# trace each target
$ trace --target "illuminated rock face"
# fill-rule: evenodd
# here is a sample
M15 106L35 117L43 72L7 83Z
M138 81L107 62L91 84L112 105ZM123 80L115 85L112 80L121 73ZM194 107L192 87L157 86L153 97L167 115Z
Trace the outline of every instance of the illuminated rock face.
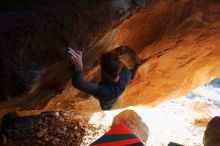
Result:
M209 123L204 134L204 138L203 139L204 146L216 146L220 145L220 117L214 117Z
M121 44L125 43L135 48L139 51L139 58L144 60L134 81L132 82L127 91L123 96L121 102L118 106L119 107L131 105L154 105L165 100L178 97L187 94L193 89L210 81L214 77L220 74L219 66L220 64L219 49L220 27L218 27L220 23L220 6L220 2L211 0L193 1L188 0L186 1L183 0L179 1L160 1L162 2L152 4L146 11L137 15L124 23L113 43Z
M184 95L200 85L207 83L214 77L220 75L220 53L219 49L220 41L220 1L214 0L202 0L198 1L190 0L181 0L177 1L171 0L143 1L139 1L138 5L132 1L121 1L98 1L92 8L87 5L87 1L80 2L80 8L88 8L88 11L83 11L81 16L79 12L73 23L71 15L66 18L58 16L64 15L63 12L58 11L57 17L60 22L69 22L67 23L62 23L60 33L53 30L54 23L50 19L46 19L51 25L31 30L34 37L27 37L33 35L26 35L20 38L19 33L11 32L9 36L16 36L11 40L6 42L7 35L0 35L3 46L10 46L7 48L1 48L4 52L8 52L9 48L17 48L12 42L22 42L22 40L28 40L36 42L30 45L21 44L21 48L31 48L29 49L24 49L25 56L30 59L30 63L37 62L45 67L49 67L47 71L33 87L31 91L36 95L42 91L53 90L51 97L63 90L63 92L52 99L49 98L42 102L41 99L34 101L38 104L43 103L47 103L42 110L29 112L29 111L19 113L24 115L31 114L36 114L42 111L53 110L74 110L82 112L94 112L100 110L99 103L94 99L82 99L86 95L73 88L70 82L66 83L68 81L69 71L65 65L65 61L59 63L65 56L66 42L59 41L61 36L72 46L84 50L84 61L86 70L85 77L88 80L96 80L98 76L96 63L99 59L100 54L119 45L127 45L135 49L142 64L139 69L135 78L131 83L126 91L120 98L119 102L114 108L120 108L135 105L155 105L163 101L180 96ZM19 104L26 103L21 99L11 101L2 103L0 106L2 107L1 114L11 111L21 109ZM65 5L57 4L52 7L66 8L69 14L73 11L79 11L69 8L73 2L76 5L74 1L65 1ZM130 13L129 8L131 4L131 10L144 6L144 9L135 13L130 19L125 20ZM11 69L10 65L16 65L16 63L11 63L6 67L6 71ZM122 11L118 17L113 17L118 10ZM5 83L15 83L6 78L4 78ZM34 20L29 17L24 21L30 21ZM3 22L11 22L9 17ZM43 12L43 8L41 14L47 14L47 11ZM53 11L53 9L48 9L48 13ZM15 55L18 55L20 51L18 49ZM51 52L53 57L47 57ZM49 29L48 34L43 32ZM36 17L43 20L44 17ZM39 43L44 45L39 47ZM54 66L49 66L56 62ZM29 33L28 28L25 32ZM37 23L34 25L43 25ZM10 31L8 28L4 30ZM147 5L144 5L146 1Z

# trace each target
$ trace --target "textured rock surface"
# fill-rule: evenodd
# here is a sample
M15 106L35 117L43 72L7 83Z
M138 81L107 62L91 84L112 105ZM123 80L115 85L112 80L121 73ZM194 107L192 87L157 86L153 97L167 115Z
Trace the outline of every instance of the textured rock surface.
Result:
M89 1L76 2L68 0L64 2L60 2L50 3L50 6L57 9L47 9L46 5L45 7L48 12L43 8L44 3L49 3L49 0L39 3L41 9L36 5L35 9L40 11L34 11L33 15L36 19L28 19L33 16L26 17L18 17L25 21L30 21L30 24L40 25L39 29L30 29L22 24L11 16L25 13L13 13L10 11L4 11L1 15L5 23L1 23L2 27L6 35L1 35L2 52L7 54L3 57L11 56L10 62L14 62L13 55L8 54L15 48L15 56L19 56L19 48L32 48L23 50L29 60L30 64L38 61L39 65L48 66L53 63L64 58L66 42L58 41L60 37L65 38L70 45L85 50L84 55L85 66L89 69L85 73L85 78L89 80L95 80L97 77L98 66L91 69L99 58L99 54L118 45L125 44L135 48L138 53L142 63L135 78L131 83L129 87L121 97L119 102L114 108L120 108L133 105L155 105L163 101L183 95L189 92L197 86L207 83L214 77L220 75L220 53L219 49L220 41L220 1L216 0L165 0L145 1L148 3L143 10L136 13L125 21L131 10L136 10L133 1L94 1L97 3L92 8L88 6ZM45 99L45 101L39 98L35 103L46 103L41 111L25 111L19 114L36 114L42 111L55 110L68 110L72 109L83 112L92 112L101 110L98 103L94 98L88 100L82 99L85 95L72 87L71 83L65 84L68 78L68 71L65 67L65 62L59 62L48 69L47 75L43 76L39 82L34 85L31 91L37 95L40 91L53 89L50 96L52 97L57 94L65 88L63 92L52 99ZM17 99L9 102L1 102L0 107L5 110L0 111L2 116L5 112L21 109L19 105L26 102L22 99ZM77 18L72 19L72 14L67 17L59 17L65 15L64 12L56 11L61 8L65 8L69 15L73 11L78 13ZM27 28L26 33L32 32L33 35L20 35L19 31L9 31L18 29L20 25L23 28ZM15 63L4 63L5 73L14 69L11 65L18 66L16 60ZM42 38L31 45L27 45L21 41L29 40L37 40L37 38ZM56 30L60 28L63 31L54 31L55 22L63 22ZM32 22L39 19L52 25L45 25ZM9 22L15 25L12 30L5 28ZM5 76L5 83L17 85L14 81L8 80ZM113 17L119 9L121 13L117 17ZM79 9L71 9L73 6L79 4ZM53 20L49 12L54 12L54 18ZM141 0L137 1L140 5L145 2ZM10 17L4 18L3 15L7 13ZM49 86L44 82L53 81ZM53 54L51 58L46 56L52 52ZM16 42L17 46L10 42ZM80 10L85 7L86 11ZM23 7L29 6L27 5L20 5ZM39 43L44 45L39 47ZM10 8L14 10L12 5ZM42 13L44 17L40 17ZM43 19L46 17L51 19ZM118 26L122 21L122 25ZM58 42L57 46L54 42Z
M144 123L142 119L135 111L131 110L126 110L122 112L115 116L112 124L112 127L116 126L118 124L122 123L126 125L131 131L135 133L142 142L146 143L148 139L149 135L149 131L148 126Z
M1 55L0 66L1 70L0 87L0 99L5 99L12 98L16 96L24 96L22 100L16 99L5 106L4 109L16 106L14 109L21 109L21 104L27 102L24 98L29 96L34 97L52 97L62 91L69 78L69 71L65 60L66 58L67 45L77 49L83 50L84 65L85 69L94 65L96 59L102 52L106 51L106 48L101 48L95 45L104 35L111 31L140 8L145 6L149 0L88 0L76 1L72 0L58 1L47 0L31 1L22 1L16 0L10 1L4 0L0 2L1 13L0 18L1 22L0 27L0 45ZM43 101L34 101L40 105L47 102L50 99L46 99ZM41 74L41 76L36 82L36 80Z
M170 0L166 1L160 0L162 1L153 1L145 10L138 13L126 21L117 29L114 40L109 44L112 46L116 46L122 44L126 44L136 49L143 64L141 65L135 78L131 83L126 91L121 97L120 101L115 108L119 108L134 105L156 105L161 102L169 99L178 97L186 94L195 88L210 81L214 77L220 74L219 65L220 67L220 53L218 47L220 42L219 39L220 23L219 19L220 15L220 2L213 0L210 1L206 0L197 1L185 0L176 1ZM99 110L100 110L98 102L94 99L86 100L86 101L82 99L83 95L73 89L70 83L59 97L58 96L48 104L47 109L58 108L64 103L69 103L69 107L79 111L93 112ZM85 78L91 80L95 77L97 68L95 68L86 74ZM60 101L59 105L54 103L61 98L67 101Z
M141 66L135 79L127 91L123 96L121 103L117 106L140 105L150 104L154 105L165 100L181 96L189 92L196 87L206 83L219 74L219 46L220 29L219 25L220 9L220 2L215 0L210 1L206 0L196 1L186 0L174 1L170 0L168 1L162 1L153 3L150 8L127 21L122 25L117 38L115 38L115 43L125 43L135 48L140 49L139 58L144 59L146 62ZM141 49L143 47L146 49Z
M103 128L99 127L95 127L94 125L88 124L86 117L80 114L72 112L50 112L46 113L43 113L38 116L23 117L19 117L8 115L4 118L3 125L3 130L6 134L9 141L15 145L30 146L30 145L53 146L80 146L78 145L84 146L88 145L93 142L97 139L104 133Z
M203 140L204 146L219 146L220 144L220 117L214 117L209 123L204 134L204 136Z

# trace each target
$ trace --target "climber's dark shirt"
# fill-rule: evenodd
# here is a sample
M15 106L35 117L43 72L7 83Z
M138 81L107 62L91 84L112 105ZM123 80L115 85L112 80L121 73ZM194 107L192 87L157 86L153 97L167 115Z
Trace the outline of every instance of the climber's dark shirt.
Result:
M73 86L80 90L87 92L92 95L98 97L102 110L107 110L111 109L118 100L119 97L127 87L130 80L133 79L135 74L138 67L138 65L136 65L133 70L128 70L128 68L124 66L121 71L120 74L120 78L118 82L114 83L104 80L101 81L98 85L93 83L88 82L84 80L82 75L82 71L73 71L72 74L72 82Z

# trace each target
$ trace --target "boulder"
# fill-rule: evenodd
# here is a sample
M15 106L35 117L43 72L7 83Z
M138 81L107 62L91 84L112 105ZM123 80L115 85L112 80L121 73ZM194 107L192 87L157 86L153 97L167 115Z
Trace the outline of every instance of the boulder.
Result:
M219 146L220 144L220 117L216 117L218 116L215 117L209 122L207 127L205 131L203 140L204 146Z
M128 127L126 128L128 128L136 135L137 135L140 140L145 143L147 142L149 135L149 131L148 127L143 121L141 117L133 110L127 110L123 111L114 117L112 125L112 127L116 126L118 124L122 123Z

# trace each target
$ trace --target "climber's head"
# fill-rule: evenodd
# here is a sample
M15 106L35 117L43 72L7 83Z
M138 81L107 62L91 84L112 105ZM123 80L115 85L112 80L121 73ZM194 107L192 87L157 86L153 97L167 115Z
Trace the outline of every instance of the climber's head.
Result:
M103 54L101 58L101 63L102 77L108 80L109 81L113 82L117 82L118 81L120 77L119 75L121 71L122 67L122 64L118 55L111 52L106 52L108 53Z

